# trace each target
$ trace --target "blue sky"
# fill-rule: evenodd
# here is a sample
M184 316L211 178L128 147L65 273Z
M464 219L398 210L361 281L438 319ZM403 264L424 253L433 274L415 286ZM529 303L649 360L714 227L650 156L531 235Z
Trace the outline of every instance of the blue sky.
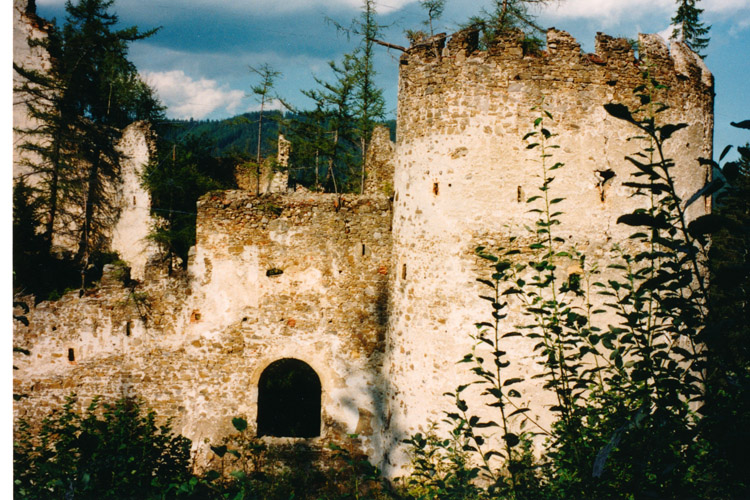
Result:
M356 42L338 34L326 17L345 25L357 15L363 0L252 0L230 1L208 0L118 0L114 8L124 25L136 25L143 29L162 27L156 35L131 47L131 59L169 108L168 115L174 118L222 118L258 108L258 103L249 95L251 86L258 81L247 67L267 63L283 73L277 83L277 91L285 99L300 108L310 107L310 102L299 90L315 88L314 76L324 79L330 78L327 62L353 50ZM702 21L712 26L706 62L716 79L716 148L719 152L725 144L739 144L750 140L746 134L729 126L729 122L750 118L750 0L701 0L697 5L704 10ZM637 37L637 33L670 33L669 22L675 11L675 0L555 0L538 13L539 24L569 31L582 45L584 50L592 52L597 30L615 36ZM394 44L408 45L402 32L409 28L418 28L425 17L416 0L375 0L381 24L388 25L382 38ZM384 90L390 117L395 117L398 61L400 52L377 47L377 81ZM489 0L447 0L445 12L437 24L437 31L455 32L460 24L489 4ZM43 17L64 19L64 0L37 0L38 10Z

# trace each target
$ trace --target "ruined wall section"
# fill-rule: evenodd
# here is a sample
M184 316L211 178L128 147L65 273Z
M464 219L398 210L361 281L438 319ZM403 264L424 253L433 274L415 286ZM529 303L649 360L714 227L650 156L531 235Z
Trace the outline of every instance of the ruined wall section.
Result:
M120 182L116 188L116 206L120 207L119 215L111 233L111 249L119 254L120 258L127 262L131 270L131 278L143 281L148 261L159 253L159 248L147 239L157 220L151 216L151 195L142 183L144 170L151 157L156 155L156 149L154 132L147 122L136 122L125 128L117 148L125 155L121 164Z
M162 417L174 417L174 430L192 439L200 466L212 458L204 439L214 443L232 431L231 418L242 415L254 426L257 415L258 381L263 370L273 361L289 357L303 360L317 372L322 384L322 436L312 441L322 445L348 433L360 433L364 449L374 456L381 454L382 418L382 358L386 325L387 283L391 258L390 205L388 198L314 194L257 196L241 191L208 193L198 204L197 245L190 258L188 276L168 278L147 267L145 282L129 288L106 274L101 287L85 294L69 293L57 302L42 302L29 312L30 327L16 323L15 344L31 351L31 355L16 354L15 392L28 395L15 405L16 416L39 417L74 391L85 400L99 394L109 397L138 395Z
M38 46L31 47L28 39L43 40L46 36L45 28L48 23L36 15L33 8L29 8L28 0L13 0L13 63L21 67L34 70L47 70L50 66L50 58L46 51ZM32 129L40 124L28 116L26 102L27 96L14 91L13 98L13 178L17 179L29 173L29 168L24 165L24 159L31 161L35 157L28 152L22 153L18 146L27 139L15 130ZM26 80L13 70L13 88L19 88ZM28 183L33 185L35 179L29 179Z
M394 184L394 275L386 358L386 375L391 384L388 394L389 437L395 449L385 466L389 474L396 476L409 459L396 444L428 421L440 422L452 403L441 395L472 379L466 366L454 364L472 349L475 322L488 320L490 313L475 279L487 276L486 269L473 254L476 245L507 246L512 235L524 237L536 218L525 201L540 192L539 149L528 150L522 138L541 112L530 109L542 102L555 119L545 122L561 148L550 151L566 167L555 171L554 196L567 199L557 207L564 212L557 234L605 266L616 257L611 247L631 233L629 228L616 225L616 218L644 202L622 183L629 180L631 166L623 157L639 151L635 128L608 115L602 105L613 102L636 106L633 88L642 83L643 67L669 88L655 98L673 107L660 117L669 122L690 124L669 140L667 153L676 159L674 174L682 197L694 193L711 174L697 159L711 156L713 116L713 78L698 57L678 43L670 51L657 36L640 36L638 60L627 40L598 35L595 54L583 54L578 43L566 33L552 29L547 32L547 51L525 55L520 32L501 37L486 51L477 50L477 32L459 31L437 52L431 47L415 47L402 56L399 86L398 131ZM505 344L519 376L529 379L540 370L526 341L515 339ZM525 397L517 403L542 408L551 406L550 395L531 383L520 388ZM691 206L691 216L707 212L709 204L700 202ZM523 319L517 314L507 321L508 329ZM604 170L614 174L605 184L602 180Z
M14 353L14 393L24 396L14 404L14 416L36 421L53 409L59 408L65 398L75 392L87 403L93 396L100 395L110 400L124 396L140 396L163 417L184 418L201 390L200 383L194 383L199 366L188 370L192 346L182 334L188 318L182 314L187 289L185 280L176 279L156 281L131 287L122 283L126 276L122 270L107 266L100 287L84 292L72 291L55 301L43 301L34 305L34 297L15 297L31 307L27 314L17 307L13 314L23 314L29 321L28 327L18 321L14 322L14 346L29 350L30 354Z
M246 398L250 415L256 415L257 382L262 370L274 360L293 356L309 364L320 375L323 386L323 425L326 438L338 432L356 432L363 435L369 452L378 453L381 417L379 413L381 364L386 322L386 296L391 246L390 232L391 214L388 198L302 193L256 197L241 191L210 193L199 202L196 251L190 262L194 290L192 298L194 311L207 335L218 335L220 325L231 324L243 339L243 365L232 370L249 375Z
M395 145L390 139L390 130L385 126L379 125L374 128L371 140L368 149L366 163L366 175L364 189L365 193L389 197L393 195L393 160L395 152Z

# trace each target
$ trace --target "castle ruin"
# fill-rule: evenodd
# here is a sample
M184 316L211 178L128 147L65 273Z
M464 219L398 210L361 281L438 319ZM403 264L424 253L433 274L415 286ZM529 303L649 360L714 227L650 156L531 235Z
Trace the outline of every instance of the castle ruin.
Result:
M364 452L391 477L402 474L409 462L401 440L440 419L453 403L442 395L467 380L467 368L455 363L472 349L474 324L489 314L475 279L487 273L474 251L477 245L499 246L534 220L524 201L538 184L530 152L521 139L539 113L530 109L542 101L554 118L549 128L557 134L555 160L566 163L556 179L556 196L565 197L560 235L603 264L613 258L612 245L625 239L629 232L615 223L618 216L638 206L632 188L623 185L630 173L624 157L637 150L629 125L608 116L602 105L613 102L635 105L632 89L641 82L644 67L667 88L659 98L672 106L664 118L689 125L675 134L668 154L675 159L679 191L685 195L698 189L711 174L697 159L712 156L713 78L700 59L679 42L668 48L657 35L640 35L637 58L627 40L598 35L595 54L583 54L577 42L565 32L549 29L546 52L525 55L519 34L513 32L480 51L476 31L461 31L443 42L412 47L400 59L397 135L395 147L382 133L376 136L369 165L374 165L364 194L269 193L258 196L243 190L209 193L198 202L197 241L185 275L169 277L162 270L144 265L140 282L126 287L111 268L97 289L70 293L53 302L29 303L28 326L16 321L13 341L32 355L15 354L14 392L26 396L14 404L15 417L40 418L74 392L85 402L95 395L140 397L162 417L172 417L175 430L192 440L198 463L205 466L212 459L207 447L232 431L231 418L243 415L270 443L301 439L316 445L357 433ZM288 359L311 369L317 378L318 398L301 413L319 429L289 437L283 430L267 429L261 414L278 411L263 398L263 381L271 369L282 370ZM520 374L528 379L539 370L528 342L521 338L509 344ZM543 410L550 397L539 386L528 380L521 404ZM710 210L708 203L691 205L693 218Z

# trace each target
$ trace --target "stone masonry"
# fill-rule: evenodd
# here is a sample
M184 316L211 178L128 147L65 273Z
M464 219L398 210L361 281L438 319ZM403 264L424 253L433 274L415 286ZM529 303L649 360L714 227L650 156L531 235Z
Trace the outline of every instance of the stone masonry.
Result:
M207 465L212 458L207 446L231 431L231 417L244 416L254 425L258 409L258 381L266 366L279 359L297 358L314 369L321 381L321 433L307 442L320 445L357 432L363 449L391 478L404 472L410 463L400 440L440 419L453 403L441 395L467 380L468 370L455 362L472 349L474 325L489 315L475 280L488 272L473 252L477 245L501 246L535 220L524 201L539 185L535 151L526 149L522 138L540 112L530 110L542 102L555 119L546 124L556 135L555 161L565 162L555 181L556 196L565 197L560 235L603 267L614 258L612 245L623 241L629 232L615 223L617 217L639 205L632 188L623 185L630 172L625 156L638 151L630 126L607 115L602 106L613 101L634 106L632 89L641 82L643 68L669 87L657 97L672 107L663 118L690 125L675 134L667 153L676 160L675 175L682 194L693 193L711 175L697 160L712 155L713 79L701 60L681 44L666 45L655 35L641 35L637 57L626 40L597 35L596 54L585 54L566 32L549 29L546 52L524 55L520 33L510 33L485 50L478 49L476 32L462 31L435 46L415 46L401 60L396 148L382 131L377 134L373 170L364 195L340 195L302 192L255 195L253 191L211 192L198 201L197 243L190 256L187 273L170 277L144 263L143 278L127 284L110 268L97 290L69 293L56 302L29 303L28 327L16 321L13 342L32 354L15 353L14 393L25 395L14 406L14 416L38 419L74 391L84 404L94 396L138 395L163 418L172 417L175 430L192 439L198 465ZM525 382L521 404L533 408L540 424L549 424L549 396L537 383ZM520 338L507 345L520 375L530 379L538 370L529 343ZM694 203L692 217L708 212L708 203ZM473 395L470 404L481 406L480 396ZM275 442L302 438L263 438Z

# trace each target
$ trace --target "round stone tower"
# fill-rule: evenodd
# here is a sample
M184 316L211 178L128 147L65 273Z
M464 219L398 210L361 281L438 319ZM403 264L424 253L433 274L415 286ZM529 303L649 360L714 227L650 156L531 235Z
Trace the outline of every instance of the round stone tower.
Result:
M617 226L617 217L633 210L643 198L633 197L634 189L622 185L629 180L632 165L623 158L640 150L640 142L627 140L638 132L632 125L609 116L602 105L615 102L637 107L633 89L644 82L644 72L668 87L655 97L671 107L659 117L664 123L688 123L667 142L667 154L676 161L675 174L680 195L690 197L711 175L697 159L712 156L713 78L701 59L681 43L673 43L670 50L658 35L640 35L636 56L629 41L598 34L595 54L586 54L569 34L551 28L547 33L547 50L525 54L520 31L500 37L490 46L480 51L476 31L464 30L445 40L412 47L400 59L397 142L394 181L393 253L390 312L385 364L387 443L385 466L388 475L397 475L408 460L399 442L431 421L440 422L453 402L442 394L473 379L466 365L456 362L472 350L476 322L488 320L489 311L475 279L488 276L489 270L474 253L477 245L498 246L514 235L523 237L536 219L525 200L541 185L537 149L527 149L523 138L540 115L540 103L555 118L544 123L556 135L553 161L566 164L555 172L554 196L566 198L559 206L564 213L557 234L605 266L613 244L625 239L632 228ZM521 375L528 381L540 368L532 358L531 347L521 339L508 344L508 351ZM527 381L521 403L543 407L550 395ZM709 210L708 201L691 205L692 218Z

